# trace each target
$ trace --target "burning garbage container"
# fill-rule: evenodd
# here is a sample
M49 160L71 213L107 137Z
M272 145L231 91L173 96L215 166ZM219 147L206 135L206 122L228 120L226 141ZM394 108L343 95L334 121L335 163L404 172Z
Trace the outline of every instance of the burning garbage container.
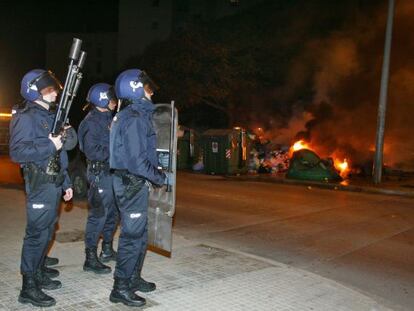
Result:
M249 150L248 137L245 130L237 127L232 129L210 129L203 133L202 138L202 143L204 166L205 172L211 174L235 174L246 173L248 170L248 159L247 159Z
M291 158L289 168L287 172L286 177L292 179L306 180L317 181L341 181L342 179L338 172L335 168L333 161L322 159L314 152L308 149L301 149L294 152Z

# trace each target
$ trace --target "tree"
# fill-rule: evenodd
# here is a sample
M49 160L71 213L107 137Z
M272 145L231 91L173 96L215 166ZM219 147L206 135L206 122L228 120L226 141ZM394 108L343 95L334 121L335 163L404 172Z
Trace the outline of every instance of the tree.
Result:
M131 62L147 70L162 87L159 94L162 99L174 98L181 109L202 105L207 105L228 116L228 125L247 125L256 119L264 123L281 122L292 115L292 104L312 96L312 66L303 51L306 47L304 42L322 37L340 25L342 20L330 11L332 7L321 0L310 3L304 0L288 1L266 1L238 15L230 16L216 21L190 25L185 30L174 35L166 41L156 43L149 47L141 57L131 60ZM290 72L297 64L303 67L300 80ZM308 14L312 9L319 14Z

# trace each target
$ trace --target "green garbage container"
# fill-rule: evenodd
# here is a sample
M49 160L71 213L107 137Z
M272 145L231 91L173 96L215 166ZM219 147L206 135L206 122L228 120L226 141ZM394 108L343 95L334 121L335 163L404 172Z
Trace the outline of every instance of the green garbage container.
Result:
M292 179L304 180L319 181L341 181L342 179L337 171L334 166L332 161L325 160L320 158L316 153L310 150L306 149L302 149L293 153L292 157L290 160L289 168L286 177Z
M239 174L246 173L248 169L248 165L247 156L249 152L249 146L248 137L245 130L240 128L235 128L231 129L210 129L203 133L202 138L202 143L204 167L204 172L211 174Z
M193 165L197 160L199 156L198 135L195 130L186 127L180 126L180 130L183 131L183 135L178 138L177 145L177 169L191 169Z

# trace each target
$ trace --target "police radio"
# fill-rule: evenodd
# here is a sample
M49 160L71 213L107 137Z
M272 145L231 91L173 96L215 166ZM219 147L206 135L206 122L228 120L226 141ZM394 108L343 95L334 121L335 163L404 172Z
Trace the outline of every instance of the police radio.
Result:
M56 111L56 113L51 132L52 136L58 136L62 132L67 121L69 112L73 101L76 96L79 87L82 79L82 73L81 71L84 65L86 58L87 53L81 49L82 40L77 38L73 38L73 42L69 53L69 57L70 61L66 78L62 93L60 97L58 105Z

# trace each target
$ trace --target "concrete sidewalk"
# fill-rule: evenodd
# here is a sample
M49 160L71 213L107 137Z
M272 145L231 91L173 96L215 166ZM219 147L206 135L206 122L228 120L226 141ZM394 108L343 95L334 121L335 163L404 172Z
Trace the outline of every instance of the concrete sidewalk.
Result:
M148 302L144 309L153 310L268 310L335 310L370 311L389 310L379 303L359 292L317 275L279 263L233 250L223 248L218 245L208 245L199 240L190 240L175 235L172 258L166 258L149 251L144 268L144 277L157 283L158 288L155 292L144 295ZM75 202L74 206L63 206L55 244L51 254L60 258L59 269L61 273L62 288L48 293L57 299L57 305L47 310L134 310L123 305L110 303L108 298L112 284L112 275L100 276L82 271L84 245L81 240L86 217L85 202ZM25 222L24 195L21 190L0 188L0 247L1 251L0 272L0 310L33 310L30 306L18 304L17 298L21 282L19 272L20 252Z

